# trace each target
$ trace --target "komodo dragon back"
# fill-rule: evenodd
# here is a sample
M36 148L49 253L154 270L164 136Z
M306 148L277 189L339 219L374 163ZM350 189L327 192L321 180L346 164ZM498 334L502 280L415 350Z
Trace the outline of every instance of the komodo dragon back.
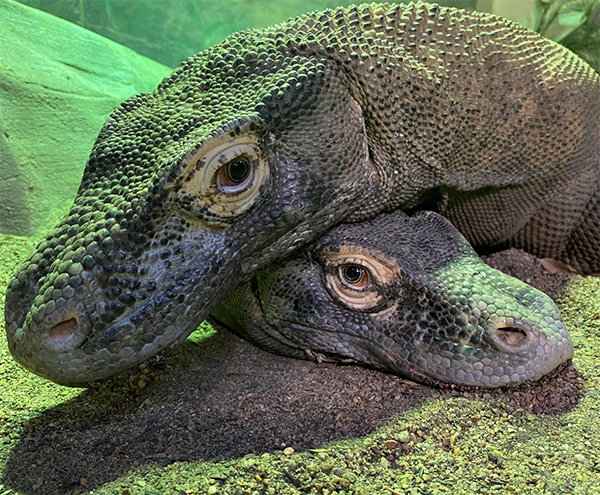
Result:
M600 271L599 186L599 76L569 51L518 25L494 16L423 4L401 6L372 4L309 14L271 28L240 32L181 64L153 93L132 96L113 112L95 142L70 213L41 242L14 277L7 290L5 314L9 348L14 357L31 371L63 384L77 385L111 376L148 359L175 342L185 339L235 285L341 222L369 219L384 210L430 208L441 212L475 245L511 244L540 256L557 258L584 272Z

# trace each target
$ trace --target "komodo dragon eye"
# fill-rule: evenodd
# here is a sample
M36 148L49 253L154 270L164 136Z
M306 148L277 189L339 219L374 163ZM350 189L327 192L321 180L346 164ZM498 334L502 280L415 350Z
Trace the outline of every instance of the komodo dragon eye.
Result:
M250 177L252 169L249 160L243 156L228 163L219 170L218 176L220 188L226 190L231 193L234 190L245 185L246 180Z
M267 163L262 157L261 150L253 135L248 135L232 138L227 135L210 141L183 161L184 170L181 185L177 192L183 207L192 212L200 214L206 210L214 215L222 217L235 217L247 211L257 200L264 185L269 177L269 168Z
M387 259L382 253L370 252L359 247L351 245L342 245L333 250L326 248L321 254L324 264L326 284L332 297L352 309L360 311L368 311L377 307L384 297L385 285L400 275L400 267L392 261Z
M351 264L340 267L340 274L343 279L349 284L354 287L359 288L363 287L367 284L369 280L369 276L367 270L360 266Z

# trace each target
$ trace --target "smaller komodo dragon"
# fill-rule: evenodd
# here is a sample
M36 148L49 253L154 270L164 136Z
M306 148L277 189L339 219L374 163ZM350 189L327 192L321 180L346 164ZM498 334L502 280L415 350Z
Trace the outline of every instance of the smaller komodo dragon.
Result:
M294 357L319 358L323 355L334 359L363 363L382 370L427 383L448 383L486 387L513 385L538 379L573 357L573 345L555 305L547 295L483 263L462 235L441 215L426 210L411 217L399 211L366 222L340 225L292 257L267 267L236 289L217 308L213 316L253 343L269 351Z
M600 272L600 78L591 67L565 48L507 20L490 15L423 4L397 5L371 4L308 14L277 26L238 33L181 64L154 92L133 96L116 109L98 134L70 213L41 242L11 280L6 293L5 315L8 346L15 359L30 370L62 384L76 386L116 375L152 357L173 344L184 340L238 284L339 224L372 219L383 211L433 209L446 216L474 247L506 244L567 263L583 273Z

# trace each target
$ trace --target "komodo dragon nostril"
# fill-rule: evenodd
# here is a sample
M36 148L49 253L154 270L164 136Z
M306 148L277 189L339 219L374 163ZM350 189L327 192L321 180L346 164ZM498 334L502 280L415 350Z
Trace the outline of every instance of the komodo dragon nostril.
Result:
M48 333L48 340L50 344L61 346L64 345L71 340L71 339L75 334L77 326L77 321L74 317L69 319L61 322L51 328Z
M510 354L526 352L539 343L544 333L525 320L509 318L502 318L491 323L488 328L488 338L493 347L498 351Z
M501 327L496 330L496 334L498 335L499 339L507 345L513 347L518 347L527 339L527 335L526 331L520 328L512 327Z

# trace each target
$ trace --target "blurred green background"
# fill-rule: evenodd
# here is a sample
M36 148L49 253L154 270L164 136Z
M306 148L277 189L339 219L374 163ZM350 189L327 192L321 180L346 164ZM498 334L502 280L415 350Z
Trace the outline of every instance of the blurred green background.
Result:
M364 2L346 0L131 0L18 0L22 3L48 12L131 48L139 53L173 68L184 59L220 41L233 32L250 28L259 28L284 21L289 18L306 12ZM442 0L434 3L442 5L494 13L513 20L561 43L580 54L598 70L600 66L600 39L598 35L600 23L600 0Z

